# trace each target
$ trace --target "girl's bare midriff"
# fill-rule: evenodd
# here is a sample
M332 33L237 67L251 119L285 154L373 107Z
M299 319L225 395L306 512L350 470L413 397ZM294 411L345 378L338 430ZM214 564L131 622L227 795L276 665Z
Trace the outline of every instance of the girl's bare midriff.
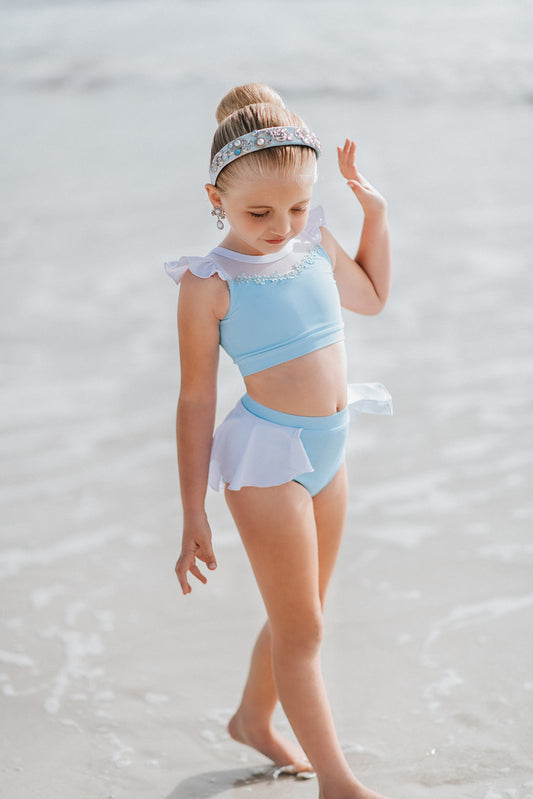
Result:
M246 388L250 397L262 405L284 413L305 416L327 416L342 410L347 404L345 343L339 342L303 356L245 377Z

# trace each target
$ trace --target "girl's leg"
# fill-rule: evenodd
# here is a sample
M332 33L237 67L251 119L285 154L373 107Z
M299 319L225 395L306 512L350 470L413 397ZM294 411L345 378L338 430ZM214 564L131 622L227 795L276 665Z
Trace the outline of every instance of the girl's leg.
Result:
M228 730L232 738L257 750L279 766L292 766L295 772L311 771L312 769L301 747L278 732L273 725L272 716L278 701L278 697L273 675L271 652L271 639L269 623L267 622L262 629L253 650L248 678L239 707L229 723Z
M268 621L260 632L253 651L248 678L239 708L231 720L228 729L233 739L257 749L279 765L293 765L295 771L303 771L311 769L304 753L299 747L276 731L271 721L278 699L272 668L270 627ZM313 507L317 532L319 568L319 596L323 608L326 591L332 574L341 540L345 521L347 495L346 472L344 465L335 477L313 500Z
M227 500L248 553L268 614L271 634L272 660L276 689L291 725L318 775L322 799L375 799L376 795L368 791L355 780L339 746L321 674L320 653L323 626L319 586L319 550L313 502L305 489L293 482L267 489L247 488L234 493L227 491Z

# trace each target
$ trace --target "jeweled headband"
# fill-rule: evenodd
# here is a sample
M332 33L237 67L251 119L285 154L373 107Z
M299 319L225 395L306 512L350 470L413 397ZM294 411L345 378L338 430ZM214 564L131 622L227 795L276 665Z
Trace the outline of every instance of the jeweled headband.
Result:
M318 157L320 153L321 145L316 135L307 129L300 127L281 126L256 130L245 134L225 145L213 158L210 168L210 181L214 185L220 172L230 163L242 156L261 150L275 147L293 145L309 147L313 149Z

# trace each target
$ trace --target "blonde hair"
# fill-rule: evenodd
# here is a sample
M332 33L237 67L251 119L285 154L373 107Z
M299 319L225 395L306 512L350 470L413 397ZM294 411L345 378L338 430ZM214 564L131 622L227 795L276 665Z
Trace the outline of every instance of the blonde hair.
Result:
M307 127L302 118L287 109L281 97L275 90L264 84L250 83L233 88L223 98L216 109L216 118L219 125L214 135L211 151L211 159L229 142L255 130L265 128L283 126ZM221 193L228 190L234 183L251 174L256 177L261 177L268 173L275 172L286 175L306 167L314 170L316 163L316 155L312 148L288 145L251 153L228 164L217 177L216 185Z

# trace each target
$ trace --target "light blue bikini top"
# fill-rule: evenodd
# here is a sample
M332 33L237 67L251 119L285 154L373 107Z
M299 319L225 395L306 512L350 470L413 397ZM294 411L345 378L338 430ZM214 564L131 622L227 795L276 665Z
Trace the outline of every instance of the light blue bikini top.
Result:
M204 257L184 257L179 260L165 263L166 272L178 285L187 269L199 277L205 278L217 274L228 283L230 294L230 305L227 315L220 321L220 344L238 366L244 377L309 353L345 339L339 296L329 257L321 245L320 226L324 224L322 208L316 208L310 214L306 228L280 251L271 255L251 256L217 247Z

